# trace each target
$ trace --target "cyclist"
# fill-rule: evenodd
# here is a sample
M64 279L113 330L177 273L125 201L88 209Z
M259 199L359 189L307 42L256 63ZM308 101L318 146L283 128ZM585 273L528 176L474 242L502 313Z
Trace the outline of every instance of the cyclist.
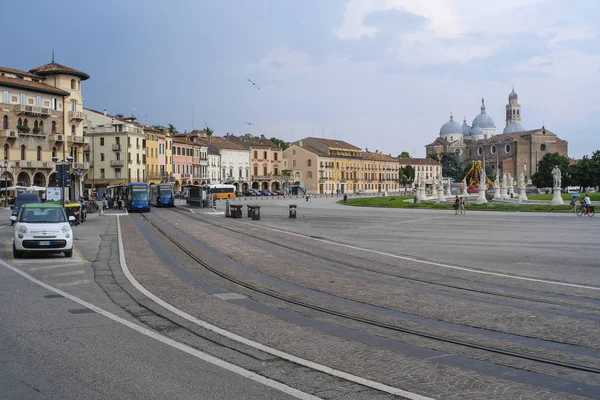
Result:
M583 201L585 205L586 213L589 213L591 206L591 200L588 194L586 193Z

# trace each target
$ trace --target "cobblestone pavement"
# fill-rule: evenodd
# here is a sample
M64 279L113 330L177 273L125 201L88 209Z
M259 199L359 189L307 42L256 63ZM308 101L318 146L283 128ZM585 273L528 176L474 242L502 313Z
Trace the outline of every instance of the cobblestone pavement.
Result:
M401 335L391 338L389 334L375 329L365 333L372 336L383 335L396 341L406 341L413 346L408 354L369 344L356 337L344 337L337 332L301 323L288 315L278 318L246 300L224 301L192 285L158 259L156 247L138 240L125 242L128 262L135 275L149 290L182 309L210 322L257 341L314 361L397 387L440 398L573 398L576 389L561 392L541 385L536 386L535 380L504 379L493 371L475 371L467 365L460 365L460 354L455 349L454 356L446 354L449 349L408 339ZM381 308L397 309L402 304L406 310L414 309L424 314L438 312L427 317L440 320L456 318L454 323L461 324L466 322L451 314L448 299L439 294L420 294L418 288L397 287L393 281L387 284L378 283L375 275L368 279L363 275L353 276L336 271L332 265L319 271L309 263L292 263L288 257L283 266L281 254L270 253L259 246L252 251L249 243L233 239L208 227L168 211L153 210L153 214L163 217L168 214L191 238L202 240L241 261L262 256L261 272L291 281L302 286L311 284L313 288L330 292L335 285L335 295L341 298L358 298L364 301L369 294L378 293L375 298ZM490 325L505 323L507 328L525 322L524 326L540 336L553 334L564 338L564 332L548 323L541 328L533 324L506 305L493 305L500 315L486 320ZM143 237L147 232L127 217L121 220L125 237ZM452 299L459 309L472 308L474 315L483 317L490 313L490 305L477 309L463 299ZM189 259L168 244L161 245L189 269L193 268ZM363 328L320 317L323 322L346 332ZM581 374L572 374L583 386L592 385L594 381ZM307 311L289 307L281 312L303 316ZM500 359L489 360L489 356L470 354L481 361L506 362ZM265 307L278 306L274 302L258 297L259 303ZM550 315L558 325L574 322L559 320L568 316ZM422 352L414 350L414 346L431 349L428 358ZM357 277L365 280L364 289L356 284ZM591 331L584 320L581 329ZM459 278L469 282L468 273ZM556 372L549 368L539 374ZM377 291L368 285L377 282ZM588 393L593 393L594 387L587 387ZM398 317L391 316L391 321L398 322ZM312 276L312 282L306 281L306 276ZM514 349L522 349L519 344L514 344ZM541 285L538 290L547 293ZM328 285L332 280L337 284ZM464 315L464 311L454 314Z

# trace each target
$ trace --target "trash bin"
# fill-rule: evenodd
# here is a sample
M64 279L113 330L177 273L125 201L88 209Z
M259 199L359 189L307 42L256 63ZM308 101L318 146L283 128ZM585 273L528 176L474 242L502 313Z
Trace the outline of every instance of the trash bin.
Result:
M255 206L251 205L247 205L247 216L248 218L252 218L252 211Z
M252 220L260 220L260 206L255 206L253 207L252 208Z
M241 205L230 205L229 208L230 208L231 216L232 218L237 219L241 219L243 216L243 206Z
M418 201L418 200L417 196L414 196L414 203L417 203Z
M297 206L295 205L289 205L289 217L290 219L294 219L296 218L297 210Z
M232 217L230 207L229 201L226 201L225 206L225 217Z

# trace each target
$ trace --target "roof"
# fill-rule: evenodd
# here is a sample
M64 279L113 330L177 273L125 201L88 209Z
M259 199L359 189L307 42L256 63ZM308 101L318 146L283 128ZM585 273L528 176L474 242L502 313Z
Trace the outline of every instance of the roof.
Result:
M280 146L268 139L263 136L259 137L251 137L241 136L237 137L232 135L228 137L229 140L233 140L241 144L252 147L275 148L281 148Z
M478 140L476 143L484 143L501 141L514 140L524 140L525 137L533 134L540 133L545 129L546 134L558 138L554 133L542 127L537 129L519 132L505 133L501 134L497 134L491 137L492 138Z
M248 150L248 148L234 141L222 137L212 136L209 138L198 138L199 142L201 142L205 145L212 144L216 148L220 149L237 150Z
M378 152L361 152L361 157L365 160L381 161L392 162L398 162L398 158Z
M0 87L1 85L12 87L19 88L48 93L55 94L62 96L67 96L70 94L65 91L44 83L31 81L17 78L13 78L5 76L0 76Z
M327 153L323 152L318 149L311 146L303 143L301 147L298 143L294 143L293 145L295 145L299 147L317 155L322 156L328 157L331 156Z
M85 107L84 106L84 110L96 113L110 118L121 122L125 124L130 124L144 129L144 125L129 119L131 117L124 117L122 118L106 113L93 109Z
M401 164L412 165L441 165L441 163L440 162L430 158L398 158L398 160Z
M80 77L82 80L86 80L90 78L90 76L83 72L76 69L59 64L52 61L51 63L45 64L35 68L31 69L30 72L39 75L64 74L72 75Z
M12 68L3 66L0 66L0 72L5 72L17 75L27 76L28 77L40 79L44 79L44 78L38 75L36 75L26 71Z
M360 151L361 149L344 141L340 140L328 139L313 137L309 137L305 139L304 140L308 139L316 141L331 148L336 149L340 149Z

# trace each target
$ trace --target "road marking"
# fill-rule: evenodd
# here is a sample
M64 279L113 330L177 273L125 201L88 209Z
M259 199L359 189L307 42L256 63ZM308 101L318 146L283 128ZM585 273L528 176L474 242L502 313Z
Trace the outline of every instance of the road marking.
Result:
M78 297L74 296L41 281L0 259L0 264L36 284L46 289L62 296L110 319L140 333L186 353L197 358L264 385L280 391L301 400L323 400L318 397L303 392L230 363L203 352L134 323L124 319ZM120 251L121 257L124 257L122 247L120 247Z
M71 281L73 282L59 283L55 285L58 287L63 287L80 285L84 284L91 283L91 280L87 279L82 279L84 280Z
M418 263L475 273L494 276L509 278L526 281L550 284L562 286L600 291L600 287L577 284L557 281L552 281L543 279L520 276L487 271L478 270L465 267L454 266L431 261L421 260L405 256L397 255L375 250L363 248L351 245L331 241L324 239L320 239L296 233L251 223L238 221L237 223L256 227L259 226L262 228L303 238L352 249L376 254Z
M69 276L74 275L78 275L85 274L85 271L81 270L77 270L79 271L74 271L68 272L58 273L50 275L48 276L52 277Z
M120 219L117 219L117 231L119 247L119 258L122 271L131 284L139 291L147 297L159 305L177 315L203 328L214 332L227 338L280 358L336 377L384 392L405 397L410 400L434 400L434 399L423 396L344 372L287 353L248 339L199 319L179 309L155 295L148 290L137 281L128 268L125 257L123 241L120 224Z
M62 268L76 266L83 265L83 263L78 262L74 262L70 264L51 265L49 266L38 267L28 268L28 270L32 272L35 271L42 270L46 270Z
M235 293L221 293L217 294L214 294L214 296L219 298L223 300L236 300L245 299L248 297L243 295Z
M0 229L2 229L6 227L11 226L11 224L6 224L8 225L4 225L0 226Z

